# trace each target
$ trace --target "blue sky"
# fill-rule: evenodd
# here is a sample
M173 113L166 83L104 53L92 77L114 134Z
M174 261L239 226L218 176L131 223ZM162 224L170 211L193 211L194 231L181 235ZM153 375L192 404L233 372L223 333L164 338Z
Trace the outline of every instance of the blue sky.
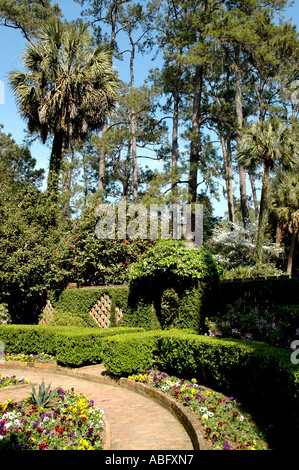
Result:
M17 143L21 144L25 135L26 123L20 118L14 98L7 85L7 74L14 69L21 69L21 54L25 47L27 42L22 36L20 31L4 27L0 27L0 39L1 43L0 62L0 81L4 83L4 95L5 99L4 104L0 104L0 118L0 123L4 125L4 132L8 133L10 132ZM33 156L37 161L37 168L45 168L47 171L49 160L50 148L37 142L31 146L31 152ZM80 16L81 7L72 0L56 0L59 4L63 13L68 21ZM142 68L136 64L136 85L138 86L146 76L147 69L154 65L148 58L149 64L142 63ZM286 18L293 17L293 23L297 25L297 29L299 29L299 0L296 0L292 8L288 9L286 13ZM215 207L215 215L223 215L223 211L227 208L221 202L218 206L216 202ZM128 80L128 71L121 65L119 72L122 79ZM1 102L1 88L0 90L0 103Z

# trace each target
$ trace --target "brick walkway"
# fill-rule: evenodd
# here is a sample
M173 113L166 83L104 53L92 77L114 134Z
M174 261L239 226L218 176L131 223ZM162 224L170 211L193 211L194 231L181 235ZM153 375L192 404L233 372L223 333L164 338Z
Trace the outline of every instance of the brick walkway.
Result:
M105 417L109 424L111 439L110 450L180 450L184 451L193 450L191 440L183 427L173 415L152 400L120 387L116 386L105 377L105 372L101 366L86 367L72 371L70 376L68 371L55 372L48 370L28 368L24 369L1 366L0 374L10 376L14 375L18 378L24 376L35 385L40 383L43 378L47 386L51 381L51 389L60 386L65 389L74 388L76 392L84 394L95 401L95 406L104 409ZM28 396L31 390L30 385L26 388L15 389L0 389L0 403L10 398L14 401L20 400Z

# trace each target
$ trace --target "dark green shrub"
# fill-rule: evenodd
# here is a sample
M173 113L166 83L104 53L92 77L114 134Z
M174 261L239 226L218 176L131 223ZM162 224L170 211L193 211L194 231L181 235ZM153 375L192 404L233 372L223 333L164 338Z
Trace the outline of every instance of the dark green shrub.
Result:
M180 332L173 334L170 330L167 335L159 338L158 351L158 364L161 369L179 375L196 377L199 382L205 382L209 386L224 393L236 397L260 414L266 422L274 425L276 430L286 422L293 435L288 434L289 439L294 437L294 432L298 432L299 394L299 373L298 366L292 364L290 358L291 352L263 343L229 339L222 339L211 337L187 334Z
M49 321L47 323L48 326L54 326L87 327L95 327L97 326L93 320L88 318L85 319L80 317L81 316L76 315L71 312L64 311L57 309L56 309L53 315Z
M5 344L5 352L10 353L39 354L38 353L44 352L51 355L56 355L55 337L54 333L55 329L40 325L0 325L0 340ZM68 331L66 327L64 331Z
M107 294L111 300L110 323L111 326L116 326L115 309L117 307L122 309L124 313L127 311L127 307L129 291L128 286L114 286L112 287L66 289L56 297L53 293L51 297L51 302L55 310L62 312L61 316L65 317L68 311L73 317L77 317L77 320L73 320L79 324L90 327L98 327L89 313L91 309L95 304L103 295Z
M112 373L119 376L141 372L152 367L154 357L157 351L158 343L160 338L169 333L167 330L154 330L111 337L107 337L103 342L103 362L106 368ZM190 333L192 330L186 330ZM174 335L177 333L174 330Z
M0 303L7 304L9 314L13 323L33 324L37 322L38 315L46 303L47 292L52 289L63 289L68 281L68 271L60 262L69 258L70 246L65 242L66 232L61 233L55 222L57 213L46 194L42 194L39 190L29 185L14 191L5 185L1 185L0 193Z
M5 348L5 352L12 353L37 354L43 352L55 356L59 364L66 366L74 366L78 367L87 364L98 363L102 361L102 339L108 336L126 334L130 332L139 332L143 330L139 328L123 328L119 327L103 329L97 328L63 327L65 326L55 327L36 325L0 325L0 339L4 344Z
M127 321L131 324L138 318L139 324L146 328L150 328L149 323L156 329L158 324L162 329L175 327L182 328L192 328L199 332L204 325L205 312L209 305L209 298L214 285L218 283L219 277L219 270L211 255L203 250L188 248L184 241L172 240L162 240L149 249L145 257L131 266L130 273L131 280L129 302L132 306L127 315ZM141 305L143 299L145 304L136 316L136 298Z

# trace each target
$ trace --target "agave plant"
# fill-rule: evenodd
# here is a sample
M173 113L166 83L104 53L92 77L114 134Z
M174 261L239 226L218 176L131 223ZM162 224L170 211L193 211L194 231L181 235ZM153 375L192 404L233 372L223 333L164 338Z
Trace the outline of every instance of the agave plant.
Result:
M34 386L30 383L32 389L32 393L30 393L30 395L34 403L38 406L42 406L44 407L49 406L54 397L57 393L60 388L59 386L55 389L51 391L50 390L51 382L46 388L45 386L44 379L42 379L42 381L39 387L38 394L36 391Z

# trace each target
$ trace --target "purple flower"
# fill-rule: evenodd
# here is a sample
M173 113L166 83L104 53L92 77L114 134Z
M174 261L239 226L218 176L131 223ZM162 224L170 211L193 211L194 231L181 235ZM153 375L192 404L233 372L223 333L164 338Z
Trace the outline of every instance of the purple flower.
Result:
M230 450L230 446L228 442L226 440L223 444L224 450Z

